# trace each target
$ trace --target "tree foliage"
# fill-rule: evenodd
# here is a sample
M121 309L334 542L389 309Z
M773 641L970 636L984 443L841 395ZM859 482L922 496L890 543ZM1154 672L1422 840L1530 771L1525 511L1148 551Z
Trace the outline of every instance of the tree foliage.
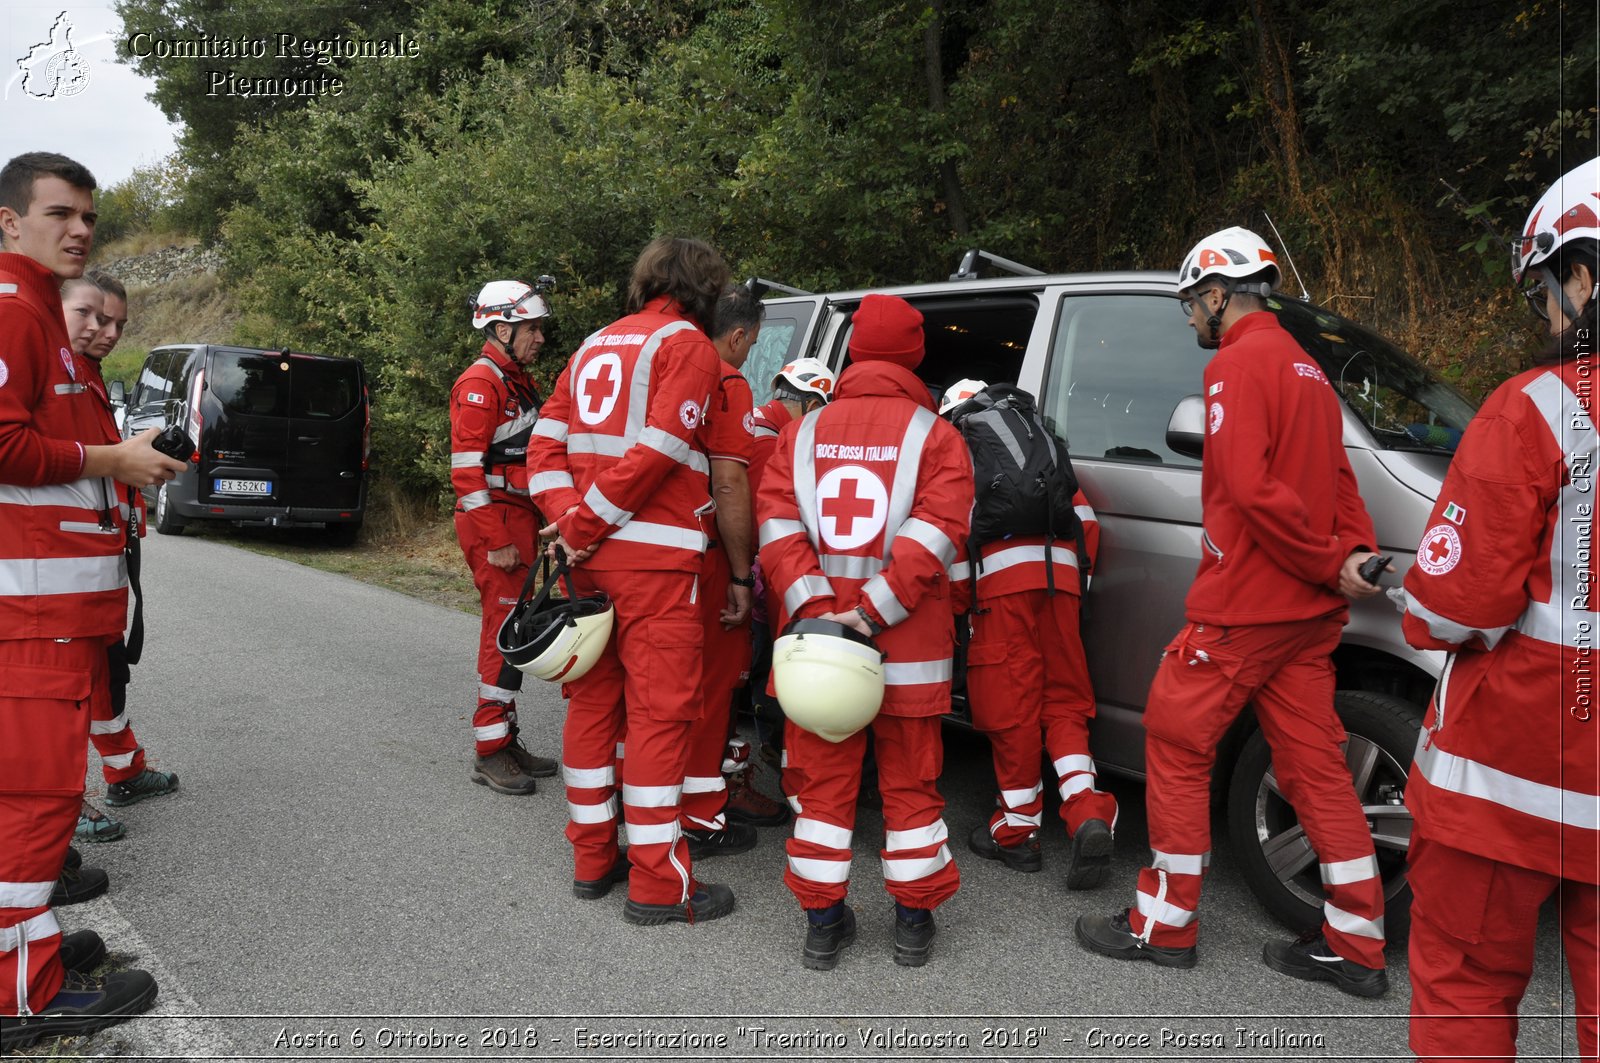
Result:
M1509 370L1529 331L1505 288L1506 247L1483 226L1510 231L1544 185L1595 151L1596 12L1590 0L1351 0L1335 5L1295 0L1052 0L678 0L432 0L231 8L216 0L119 0L127 26L193 34L414 35L422 45L416 61L333 63L348 86L343 96L271 101L202 98L183 64L140 64L157 78L156 102L185 123L183 209L222 241L248 311L242 338L359 355L377 383L376 442L386 469L413 487L444 493L447 388L482 340L467 327L465 299L492 277L556 274L558 330L543 361L547 375L587 331L614 316L634 253L663 230L706 236L737 269L820 291L944 276L965 248L977 245L1048 270L1170 267L1200 234L1233 223L1278 232L1314 299L1394 335L1477 389Z

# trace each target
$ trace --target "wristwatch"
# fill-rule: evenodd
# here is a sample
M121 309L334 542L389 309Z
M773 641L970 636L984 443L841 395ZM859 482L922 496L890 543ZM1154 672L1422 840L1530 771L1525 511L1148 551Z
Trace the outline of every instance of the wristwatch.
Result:
M752 573L751 575L743 578L732 576L729 577L731 583L737 586L754 589L755 581Z
M870 636L875 637L879 635L884 629L882 625L873 620L863 607L858 605L855 610L867 626Z

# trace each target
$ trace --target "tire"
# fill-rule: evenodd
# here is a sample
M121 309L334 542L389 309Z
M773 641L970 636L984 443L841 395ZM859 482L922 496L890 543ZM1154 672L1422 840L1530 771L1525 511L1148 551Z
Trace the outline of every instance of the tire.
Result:
M1384 888L1386 941L1391 945L1403 943L1409 934L1411 891L1406 879L1406 858L1413 822L1402 801L1423 709L1395 695L1340 690L1335 696L1335 708L1349 736L1347 757L1374 840L1375 851ZM1259 728L1246 741L1235 766L1226 802L1230 840L1238 848L1240 864L1250 890L1273 917L1299 933L1321 926L1323 898L1318 862L1293 809L1280 792L1271 769L1271 750Z
M187 523L176 512L170 501L169 494L170 481L161 485L157 492L152 523L157 533L165 535L181 535Z

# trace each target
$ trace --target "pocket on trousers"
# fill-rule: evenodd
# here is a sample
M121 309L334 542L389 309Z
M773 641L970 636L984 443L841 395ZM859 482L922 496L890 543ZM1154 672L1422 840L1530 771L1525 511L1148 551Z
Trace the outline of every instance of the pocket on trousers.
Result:
M1199 752L1213 751L1251 693L1239 677L1246 661L1217 645L1227 634L1198 624L1187 624L1167 646L1147 699L1143 722L1146 732L1171 744Z
M0 792L59 792L82 788L88 732L88 704L93 683L90 671L39 665L12 663L5 667L7 693L0 696Z
M702 656L705 643L700 625L692 622L673 620L645 623L640 641L644 661L639 673L641 681L640 697L649 718L666 721L691 721L699 718L702 710L700 684L702 673ZM624 670L630 670L633 662L623 659Z

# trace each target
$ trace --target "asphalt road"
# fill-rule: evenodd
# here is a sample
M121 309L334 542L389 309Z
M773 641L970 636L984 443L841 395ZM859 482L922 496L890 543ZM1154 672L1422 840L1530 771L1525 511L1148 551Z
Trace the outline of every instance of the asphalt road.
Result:
M154 970L162 987L156 1012L88 1041L89 1051L163 1058L709 1058L1406 1059L1407 968L1402 949L1391 951L1391 995L1373 1003L1274 974L1259 962L1262 942L1285 935L1255 904L1232 865L1220 825L1204 905L1201 965L1189 972L1105 960L1081 951L1070 931L1077 915L1125 906L1147 852L1140 786L1112 782L1123 804L1113 871L1099 891L1070 895L1061 885L1067 846L1057 821L1046 832L1044 874L1021 875L969 854L963 840L993 799L987 747L973 736L950 733L942 788L963 890L938 913L941 932L927 968L899 969L890 960L892 910L875 865L882 820L868 809L857 824L854 893L862 933L835 972L807 972L798 961L804 919L782 883L784 828L764 830L757 850L701 864L701 878L730 883L739 898L734 915L705 925L639 928L623 923L621 890L599 903L573 900L564 797L556 784L527 799L498 795L469 782L474 618L363 584L233 548L224 539L150 536L145 547L147 649L130 692L130 716L155 766L181 773L182 791L117 812L130 827L125 841L83 847L87 860L111 871L110 894L60 914L66 928L98 927L121 962ZM1523 1060L1572 1053L1570 1002L1551 925L1523 1011ZM521 716L530 748L550 755L558 746L562 704L554 689L529 679ZM104 790L91 755L91 796Z

